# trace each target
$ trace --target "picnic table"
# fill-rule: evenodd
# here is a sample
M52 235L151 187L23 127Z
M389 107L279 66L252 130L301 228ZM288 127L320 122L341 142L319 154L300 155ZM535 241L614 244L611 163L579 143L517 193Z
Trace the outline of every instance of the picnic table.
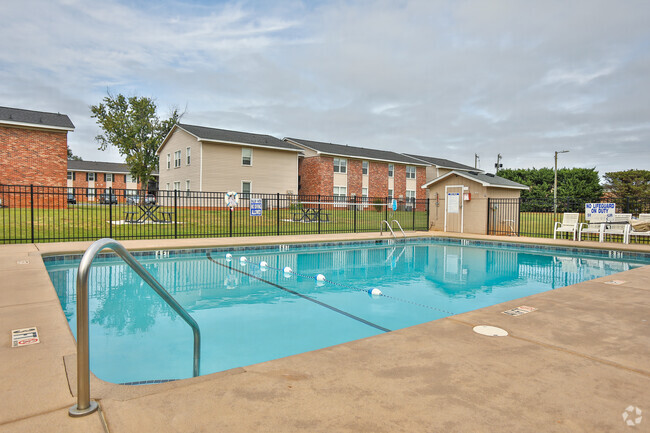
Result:
M294 211L293 216L293 221L296 222L302 221L305 222L319 222L317 221L325 222L329 222L329 214L322 212L325 210L314 208L301 208Z
M146 203L137 205L141 212L125 212L125 221L132 223L140 223L149 220L153 222L172 222L172 212L159 211L161 206L155 203Z

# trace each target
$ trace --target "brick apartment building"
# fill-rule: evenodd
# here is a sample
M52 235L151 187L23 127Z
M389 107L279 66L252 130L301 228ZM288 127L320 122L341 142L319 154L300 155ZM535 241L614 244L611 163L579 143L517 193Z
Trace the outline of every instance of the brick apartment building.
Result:
M299 195L352 196L367 198L371 202L376 198L395 198L403 201L410 199L425 199L428 192L420 187L427 182L426 169L431 164L422 160L395 152L292 138L285 138L286 141L303 149L303 154L299 161Z
M67 163L67 182L68 194L73 194L76 202L98 202L103 194L107 194L111 187L114 191L117 201L121 203L125 201L128 196L134 196L141 194L140 187L136 179L131 176L129 168L127 164L106 162L69 160ZM154 182L149 185L149 190L157 190L157 183ZM157 179L158 173L157 171L151 174Z
M74 131L74 126L66 114L35 111L5 107L0 107L0 184L9 185L30 185L65 186L65 182L67 167L67 136L68 132Z

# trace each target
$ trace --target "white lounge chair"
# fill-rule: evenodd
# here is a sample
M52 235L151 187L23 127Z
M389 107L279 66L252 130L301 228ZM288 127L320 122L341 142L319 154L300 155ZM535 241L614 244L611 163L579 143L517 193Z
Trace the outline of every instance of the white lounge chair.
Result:
M629 228L625 242L629 244L631 237L631 236L642 237L650 237L650 231L635 231L633 226L631 225L630 224ZM650 222L650 214L639 214L638 222L639 221Z
M629 228L629 221L631 220L632 214L628 213L620 213L614 214L614 222L619 224L607 224L606 222L603 232L603 238L605 241L608 235L622 235L624 241L627 240L627 235Z
M599 242L603 242L603 231L605 227L606 215L602 214L593 214L589 222L587 223L580 223L578 230L578 241L582 241L582 234L599 234Z
M555 222L554 229L554 239L556 239L557 233L573 233L573 240L577 239L576 238L576 234L578 229L578 225L579 213L563 213L563 222Z

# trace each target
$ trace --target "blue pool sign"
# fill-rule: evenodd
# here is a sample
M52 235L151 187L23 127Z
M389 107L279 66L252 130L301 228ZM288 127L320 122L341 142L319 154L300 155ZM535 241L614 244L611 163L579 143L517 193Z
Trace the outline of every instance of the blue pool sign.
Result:
M397 201L398 200L394 199L392 201L391 207L392 205L392 210L395 211L397 210Z
M615 212L615 203L585 203L585 217L587 221L591 221L592 217L596 217L597 220L613 221Z
M250 216L262 216L262 211L263 207L261 198L251 198L250 201Z

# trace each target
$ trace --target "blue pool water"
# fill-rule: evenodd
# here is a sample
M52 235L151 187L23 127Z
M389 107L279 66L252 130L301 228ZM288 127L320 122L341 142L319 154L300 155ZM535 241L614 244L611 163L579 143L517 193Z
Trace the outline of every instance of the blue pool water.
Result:
M202 333L201 375L326 347L434 320L649 264L650 256L590 251L572 252L498 244L420 239L402 243L372 242L327 246L282 246L230 251L234 258L228 262L225 249L171 253L163 257L145 253L135 256L147 269L198 322ZM96 258L90 274L90 352L91 370L103 380L118 383L188 378L192 376L192 332L189 326L170 308L121 260L108 255ZM72 331L76 334L75 282L80 256L44 258L47 268ZM381 290L382 296L372 296L367 293L375 287ZM313 278L318 274L324 274L328 282L320 283ZM290 266L297 274L285 275L282 268ZM267 271L260 268L259 261L266 261L270 267ZM246 256L249 263L243 266L239 259Z

